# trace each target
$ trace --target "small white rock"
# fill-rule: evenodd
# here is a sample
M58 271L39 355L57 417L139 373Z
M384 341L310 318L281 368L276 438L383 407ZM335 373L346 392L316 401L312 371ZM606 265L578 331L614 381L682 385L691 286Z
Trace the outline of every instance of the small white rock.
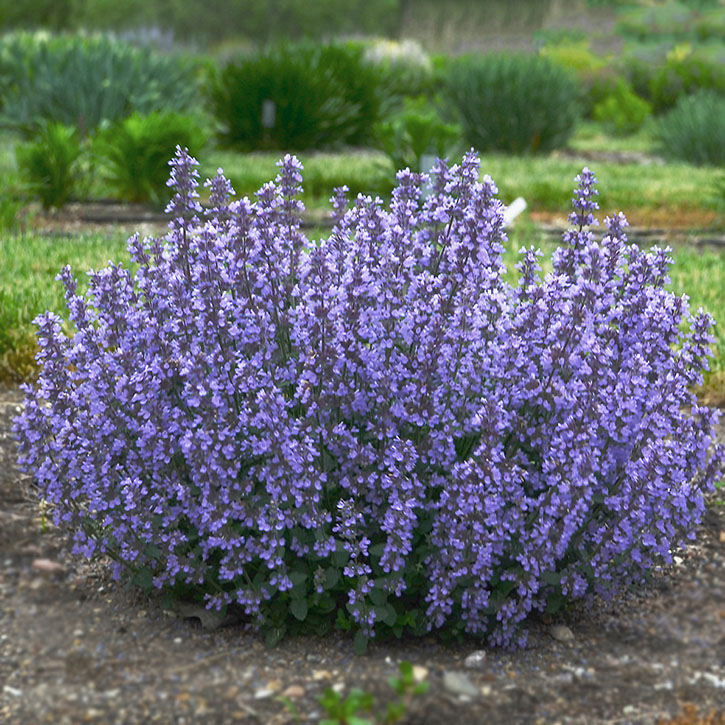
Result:
M562 642L572 642L575 640L575 636L569 627L565 625L555 625L549 628L549 635L556 640Z
M422 666L418 665L414 665L412 670L413 678L416 683L419 683L425 680L428 674L428 669Z
M486 650L476 650L467 656L464 661L464 666L469 669L479 669L486 663L487 655Z
M14 697L18 697L22 696L22 690L13 687L9 685L4 685L3 690L4 693Z
M472 698L478 696L479 690L471 681L466 674L459 672L451 671L444 673L443 680L444 688L449 692L456 695Z
M266 688L260 688L255 691L254 695L254 699L265 699L271 697L274 693L272 689Z

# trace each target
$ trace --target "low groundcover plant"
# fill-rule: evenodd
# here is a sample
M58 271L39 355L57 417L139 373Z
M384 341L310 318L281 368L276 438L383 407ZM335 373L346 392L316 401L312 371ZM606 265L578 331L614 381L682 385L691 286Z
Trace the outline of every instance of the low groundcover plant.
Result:
M666 248L646 252L626 242L624 216L609 217L601 239L590 232L596 203L595 178L586 168L577 179L571 228L553 259L553 272L542 278L535 249L522 250L517 287L504 281L502 204L472 151L456 166L439 160L429 177L402 170L388 211L381 200L360 196L350 205L342 188L332 198L335 226L329 238L313 243L300 230L301 163L286 155L276 180L260 188L256 200L236 199L221 171L209 182L209 207L198 202L196 161L180 148L172 163L169 231L164 239L128 240L135 273L117 264L89 274L89 293L79 296L69 267L60 273L75 334L67 336L62 319L49 311L37 319L40 374L15 425L22 467L33 474L43 498L52 504L55 522L72 529L76 553L111 556L116 574L128 569L138 584L206 602L209 609L239 608L274 641L288 631L324 631L331 626L354 630L359 651L374 634L430 631L482 635L491 645L524 645L523 620L533 611L554 611L577 597L607 596L640 579L692 535L723 464L723 450L714 445L715 411L699 406L691 391L707 364L712 319L666 289L671 258Z

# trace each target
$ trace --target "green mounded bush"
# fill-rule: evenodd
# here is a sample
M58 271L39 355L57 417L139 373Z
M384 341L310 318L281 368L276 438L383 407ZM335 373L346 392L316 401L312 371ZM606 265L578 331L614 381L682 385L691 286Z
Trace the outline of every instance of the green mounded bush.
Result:
M117 197L125 201L132 202L162 204L170 198L167 182L169 172L168 159L173 155L177 144L200 152L206 141L205 134L193 118L176 113L158 111L145 116L135 113L101 134L94 144L94 149L103 167L106 180Z
M422 96L431 97L436 93L436 76L432 59L417 41L408 39L399 41L383 38L378 38L362 43L364 59L378 68L381 76L380 83L385 101L394 104L400 100Z
M574 75L547 58L512 54L463 55L450 65L445 82L445 93L459 114L466 140L481 151L494 150L516 153L543 152L562 147L570 136L580 115L581 88Z
M681 97L693 94L701 90L710 90L725 95L725 55L711 44L693 48L688 42L669 49L666 45L643 45L632 47L626 52L624 63L626 74L635 92L652 104L654 113L661 114L673 107Z
M710 90L725 95L725 66L718 63L709 62L702 58L691 54L681 58L677 57L668 59L665 64L656 69L649 82L649 96L655 111L660 113L674 107L681 97L695 93L702 90Z
M47 120L75 127L83 137L103 124L119 121L134 112L150 113L156 110L184 111L193 105L198 94L192 66L181 58L161 55L134 47L108 37L52 36L40 34L32 36L9 36L0 40L0 58L8 58L2 67L5 75L0 125L32 137Z
M82 150L78 133L74 128L60 123L51 122L46 124L32 141L17 144L15 148L16 159L19 170L32 195L40 199L43 208L62 207L76 192L79 182L79 166Z
M415 100L408 100L404 109L378 125L376 132L379 145L390 159L396 170L408 168L415 172L422 171L422 159L424 155L441 158L450 154L455 143L460 139L461 131L459 126L444 122L434 105L422 98Z
M605 100L615 92L621 80L617 66L611 59L600 56L591 51L588 40L565 40L559 43L545 45L539 51L540 55L553 61L576 75L582 87L582 109L585 116L592 117L595 106Z
M698 165L718 165L725 164L725 98L712 92L703 91L695 95L682 98L672 110L659 120L655 132L662 154L669 158L686 161Z
M297 150L327 148L346 144L363 145L370 141L374 125L382 116L383 96L379 86L380 72L374 65L363 60L363 47L358 46L301 44L271 48L230 63L211 80L210 96L213 113L221 126L220 139L224 145L244 150L265 149L292 149Z
M593 111L593 118L602 123L608 131L616 135L624 135L635 133L642 125L646 118L652 114L652 106L645 100L636 95L629 84L620 79L611 93L595 105Z

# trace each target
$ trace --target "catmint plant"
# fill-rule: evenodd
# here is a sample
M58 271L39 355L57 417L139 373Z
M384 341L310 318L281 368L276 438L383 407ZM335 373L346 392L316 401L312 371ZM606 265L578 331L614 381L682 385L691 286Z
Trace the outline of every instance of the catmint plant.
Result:
M577 179L571 225L544 278L534 249L522 249L516 286L505 282L503 207L472 150L456 166L440 160L428 176L401 170L388 209L381 200L360 195L350 203L343 187L332 197L334 228L328 238L309 241L300 228L302 165L285 155L278 176L252 198L237 199L221 171L210 181L209 207L199 204L197 161L179 148L172 165L169 232L162 239L129 239L134 272L120 264L89 272L88 293L79 296L71 269L61 271L73 332L51 311L37 318L40 374L15 425L21 461L82 555L110 557L117 576L126 569L138 584L206 602L210 609L238 608L274 642L287 631L325 631L330 625L355 631L358 650L377 633L465 632L502 646L524 644L526 616L582 597L607 596L642 577L692 536L704 510L704 497L723 470L723 450L713 445L716 412L700 406L691 390L706 369L713 319L668 291L669 249L642 250L627 241L624 215L608 218L604 234L594 235L595 178L586 168Z

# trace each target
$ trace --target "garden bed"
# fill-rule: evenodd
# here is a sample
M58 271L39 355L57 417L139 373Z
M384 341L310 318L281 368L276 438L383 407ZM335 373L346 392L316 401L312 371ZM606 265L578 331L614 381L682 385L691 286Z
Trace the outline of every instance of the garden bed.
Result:
M386 682L403 659L412 662L431 684L428 693L413 700L406 721L436 724L455 717L459 723L490 722L653 722L677 716L688 702L700 716L716 713L709 723L725 723L725 635L725 509L722 489L712 496L696 544L676 557L674 564L654 573L648 586L592 608L574 607L558 618L532 621L528 649L512 652L489 650L467 665L466 658L481 647L473 640L446 646L434 637L378 643L362 658L352 655L352 641L342 634L319 639L292 639L268 650L261 639L238 624L210 631L202 628L198 618L185 618L162 611L159 603L108 579L102 565L90 565L63 552L68 539L44 521L31 484L17 469L10 422L23 398L18 388L0 388L0 720L7 723L120 722L231 722L268 723L315 722L326 714L316 699L328 686L345 693L358 686L374 694L381 707L395 695ZM280 699L282 695L294 704L299 720ZM725 425L720 424L720 438L725 441Z

